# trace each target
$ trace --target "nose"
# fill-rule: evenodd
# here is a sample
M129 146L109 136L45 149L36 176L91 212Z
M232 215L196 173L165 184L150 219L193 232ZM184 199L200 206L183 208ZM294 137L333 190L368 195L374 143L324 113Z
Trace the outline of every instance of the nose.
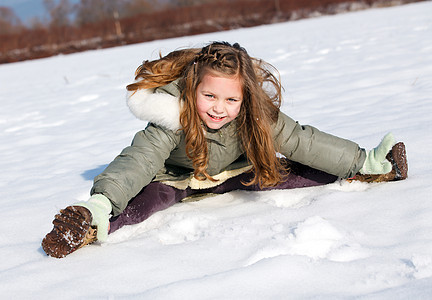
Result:
M213 110L214 112L219 114L224 112L224 108L225 102L223 100L219 99L214 102Z

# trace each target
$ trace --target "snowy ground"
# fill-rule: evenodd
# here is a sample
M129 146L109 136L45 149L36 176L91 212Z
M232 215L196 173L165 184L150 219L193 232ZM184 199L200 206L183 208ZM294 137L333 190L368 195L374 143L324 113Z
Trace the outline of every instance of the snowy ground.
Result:
M212 34L159 41L0 66L0 179L0 294L3 299L72 299L76 298L189 299L346 299L432 299L432 190L430 176L432 169L432 1L403 6L366 11ZM78 200L86 200L94 178L131 140L134 133L146 125L129 114L124 101L125 85L131 82L135 68L145 59L156 58L159 50L163 53L185 46L200 46L212 40L238 41L253 55L271 62L280 70L285 88L283 111L302 123L314 125L322 130L353 140L368 149L377 145L383 135L389 131L406 143L410 169L407 181L381 184L337 183L322 187L272 192L234 192L194 203L179 204L155 215L142 224L121 229L109 237L107 244L88 246L63 259L48 258L40 248L41 238L52 229L51 221L58 210Z

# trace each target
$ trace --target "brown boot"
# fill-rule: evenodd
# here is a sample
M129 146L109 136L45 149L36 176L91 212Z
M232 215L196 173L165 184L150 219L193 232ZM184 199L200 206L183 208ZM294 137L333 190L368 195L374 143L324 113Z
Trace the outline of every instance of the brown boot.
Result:
M350 183L355 180L363 182L379 182L392 181L403 180L408 177L408 167L405 146L403 142L398 142L400 143L395 144L389 152L386 157L392 164L392 169L389 173L385 174L358 174L351 178L347 179Z
M42 242L42 249L49 255L56 258L62 258L80 248L97 240L96 236L97 230L91 226L92 216L90 212L87 208L80 206L69 206L59 212L61 213L56 215L53 221L54 227L51 232L46 235Z

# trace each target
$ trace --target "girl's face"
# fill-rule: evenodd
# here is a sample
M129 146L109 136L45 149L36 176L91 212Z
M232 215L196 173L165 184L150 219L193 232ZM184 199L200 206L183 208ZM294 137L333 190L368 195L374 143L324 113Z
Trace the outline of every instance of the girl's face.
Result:
M227 77L217 76L216 74L207 72L203 77L201 82L198 86L196 91L197 107L198 113L203 122L211 129L218 129L235 119L238 116L243 99L242 86L239 77Z

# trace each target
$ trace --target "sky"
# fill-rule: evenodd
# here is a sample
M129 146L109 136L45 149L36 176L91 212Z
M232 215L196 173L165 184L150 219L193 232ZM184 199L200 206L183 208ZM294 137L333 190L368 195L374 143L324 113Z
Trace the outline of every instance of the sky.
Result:
M43 0L0 0L0 6L6 6L12 8L17 16L20 18L23 23L27 23L29 21L34 17L38 17L42 19L46 17L46 13L45 9L43 5ZM70 0L70 3L75 3L79 2L79 0Z

